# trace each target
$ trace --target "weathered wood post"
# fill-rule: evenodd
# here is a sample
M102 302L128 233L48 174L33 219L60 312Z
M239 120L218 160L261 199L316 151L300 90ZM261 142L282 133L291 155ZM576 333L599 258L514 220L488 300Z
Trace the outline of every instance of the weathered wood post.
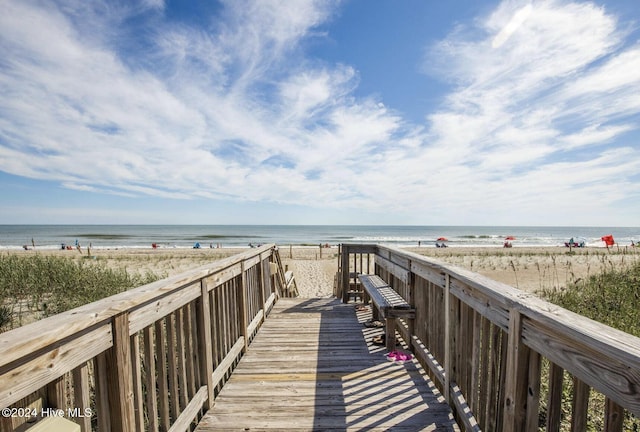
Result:
M343 244L342 249L342 257L341 255L342 263L341 287L342 291L342 299L343 303L348 303L349 295L349 281L350 283L349 258L350 248L346 245Z
M246 288L247 287L246 276L245 259L241 263L241 272L240 285L238 289L239 313L239 320L238 324L240 327L240 332L244 339L244 346L242 352L245 353L248 348L248 339L249 341L248 332L247 307Z
M562 396L563 377L564 371L565 369L551 362L549 369L549 388L547 406L547 419L546 430L550 432L556 432L560 430Z
M588 405L590 390L589 386L577 378L573 377L574 395L572 403L571 430L578 431L585 430L587 429L588 409Z
M607 397L605 400L605 423L604 432L622 432L624 423L624 409L619 405Z
M106 353L106 361L108 394L111 422L111 430L117 432L127 432L135 429L133 380L129 333L129 325L128 312L123 312L113 317L112 323L113 339L113 346Z
M213 373L213 363L211 321L211 312L210 299L207 280L203 279L201 282L201 296L197 304L196 313L196 317L198 325L198 355L200 362L200 374L202 382L199 384L207 386L207 398L204 404L204 409L209 409L213 406L214 400L214 387L212 375Z
M444 296L444 384L443 382L445 399L449 405L452 405L452 401L450 393L450 387L452 371L452 358L454 358L451 325L451 313L450 290L450 275L445 273Z
M516 432L525 431L526 409L527 399L529 348L522 343L522 317L519 311L511 308L509 316L509 327L506 366L505 389L503 420L503 432Z
M409 304L411 308L415 310L416 306L415 295L415 282L416 276L412 270L412 262L410 259L408 263L409 270L407 283L408 285L409 299L407 299ZM413 344L413 338L415 331L415 318L408 318L407 321L409 340L406 342L408 343L410 352L415 353L415 348ZM368 261L368 254L367 257L367 268L369 264Z
M263 257L262 252L259 256L259 262L257 266L257 272L259 296L259 300L263 311L263 315L261 321L261 324L265 320L267 315L266 300L265 290L264 275L264 266L265 260Z
M46 385L48 407L53 408L62 409L66 409L66 401L65 394L66 390L65 379L64 375L63 375Z
M73 369L72 373L74 385L74 408L80 409L80 412L84 414L86 410L90 408L89 370L87 362ZM76 420L79 424L82 432L91 432L91 416L83 416Z

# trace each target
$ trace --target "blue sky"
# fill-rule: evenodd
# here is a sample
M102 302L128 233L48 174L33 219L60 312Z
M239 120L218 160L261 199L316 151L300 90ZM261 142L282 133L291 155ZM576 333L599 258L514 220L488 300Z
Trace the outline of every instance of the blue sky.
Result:
M597 1L470 1L441 2L417 0L277 1L61 1L1 0L0 5L0 223L354 224L639 226L640 205L640 9L637 0Z

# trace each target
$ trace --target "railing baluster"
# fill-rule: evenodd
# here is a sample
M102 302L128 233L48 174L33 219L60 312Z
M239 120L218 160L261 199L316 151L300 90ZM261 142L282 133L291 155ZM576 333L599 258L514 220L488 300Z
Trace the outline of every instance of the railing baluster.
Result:
M529 348L522 343L522 325L521 321L522 317L518 310L511 309L509 315L509 325L506 372L503 432L519 432L525 430L526 410L528 379Z
M574 377L573 380L573 397L572 406L571 429L573 432L585 431L587 428L588 406L590 389L589 386L584 383L580 380Z
M164 319L155 322L156 348L158 383L159 405L159 429L164 432L168 430L170 426L170 409L168 383L168 374L170 374L167 363L167 322L169 318L165 317Z
M132 372L134 395L134 409L136 430L143 430L144 428L143 389L141 371L142 368L141 363L141 355L140 350L139 333L130 336L132 365Z
M246 292L247 286L247 277L244 260L241 264L241 274L239 286L237 287L238 293L237 299L239 308L237 312L238 315L237 322L240 328L240 335L244 337L244 343L243 354L248 348L248 343L249 343L247 311L248 305Z
M624 415L624 411L622 407L607 397L605 400L605 417L604 432L622 432L623 428Z
M113 347L107 351L107 366L109 406L111 417L111 430L115 432L126 432L135 430L132 365L130 345L128 312L123 312L113 317L112 321L113 335Z
M541 374L541 355L533 350L529 350L530 355L528 369L529 369L528 376L527 398L526 405L527 409L526 416L526 421L525 432L534 432L538 431L539 425L539 412L540 396Z
M89 367L87 363L85 363L73 369L72 373L74 385L73 384L74 394L74 406L80 415L77 420L82 432L91 432L91 426L90 394L89 371Z
M207 398L203 409L208 409L213 406L214 396L214 392L212 376L213 372L213 357L211 348L214 344L212 337L211 316L210 297L207 279L201 280L201 296L198 301L198 306L196 311L199 333L198 347L200 363L200 375L202 379L200 385L207 385Z
M561 413L562 393L564 369L555 364L551 363L549 369L549 392L547 402L547 432L557 432L560 430L561 420Z
M102 432L111 430L111 421L108 389L107 356L105 351L94 358L95 384L96 388L95 392L96 404L96 411L98 423L98 431Z
M145 374L145 382L147 386L146 398L148 425L148 430L152 432L156 432L159 430L158 419L158 411L156 387L157 386L156 367L154 356L155 348L153 327L150 326L144 329L144 352Z

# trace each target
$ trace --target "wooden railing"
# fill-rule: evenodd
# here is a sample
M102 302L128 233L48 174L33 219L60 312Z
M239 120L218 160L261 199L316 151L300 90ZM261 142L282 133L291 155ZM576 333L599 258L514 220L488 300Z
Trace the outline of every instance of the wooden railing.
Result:
M601 394L604 414L598 422L604 431L622 431L625 417L640 416L640 339L591 320L544 301L536 296L492 280L475 273L396 248L377 245L343 245L341 251L338 296L347 302L352 286L351 275L362 270L356 267L365 254L375 258L375 271L417 310L414 325L399 325L398 330L452 407L458 423L467 430L500 431L555 431L569 428L573 431L586 431L587 417L595 411L589 405L591 389Z
M177 276L136 288L5 333L0 334L0 406L3 410L0 425L2 431L25 430L37 417L62 416L79 424L82 431L187 431L211 405L279 295L284 277L277 249L271 244L199 268Z

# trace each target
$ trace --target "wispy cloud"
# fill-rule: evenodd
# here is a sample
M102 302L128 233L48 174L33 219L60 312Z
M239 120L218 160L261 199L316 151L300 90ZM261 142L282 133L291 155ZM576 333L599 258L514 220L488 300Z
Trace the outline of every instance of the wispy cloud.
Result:
M428 71L451 90L434 110L425 112L425 124L411 124L379 97L355 97L361 73L350 64L334 64L307 56L305 41L324 37L323 25L338 17L339 2L312 1L227 1L199 26L168 20L163 1L146 1L116 6L67 2L45 7L33 1L5 1L0 5L0 91L0 170L17 175L56 181L69 189L121 195L260 201L424 215L422 223L468 223L471 213L477 223L546 223L545 217L566 202L585 212L638 195L639 147L624 138L638 131L640 80L640 44L626 42L626 28L604 9L588 2L502 2L492 13L458 28L429 48ZM530 214L530 220L511 220L515 214ZM132 20L139 24L132 40Z

